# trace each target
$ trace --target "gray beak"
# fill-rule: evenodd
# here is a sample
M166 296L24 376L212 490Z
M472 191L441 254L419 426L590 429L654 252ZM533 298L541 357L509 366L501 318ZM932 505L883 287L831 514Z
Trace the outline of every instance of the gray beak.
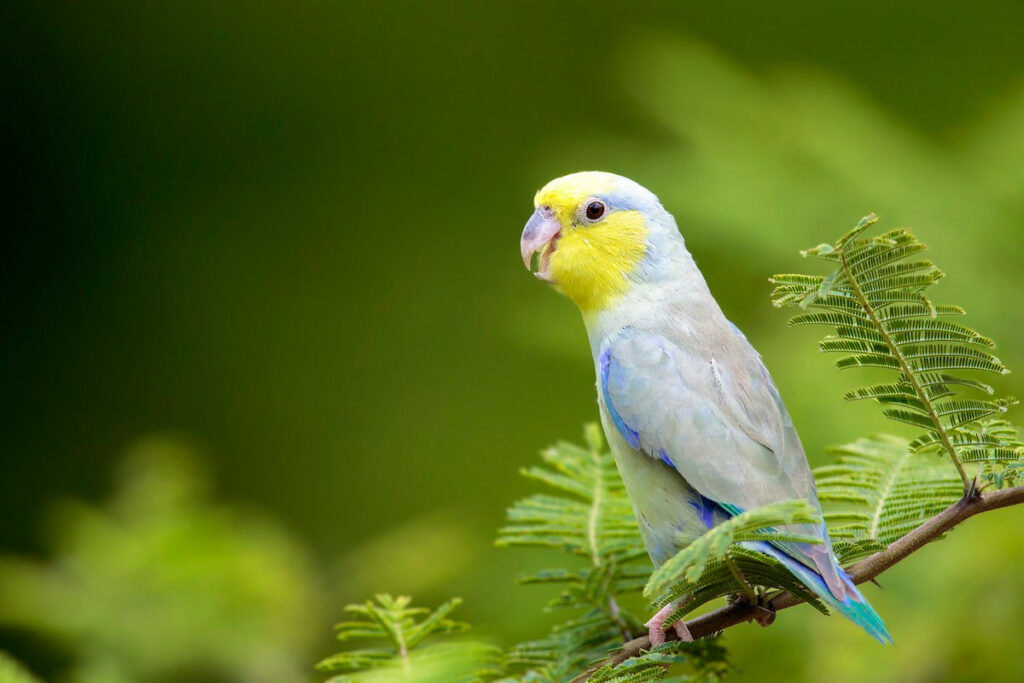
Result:
M557 239L560 235L561 225L549 207L539 207L527 222L522 234L521 243L521 254L526 268L530 271L533 254L541 252L541 257L539 269L534 275L540 279L550 282L550 277L547 271L550 254L555 250Z

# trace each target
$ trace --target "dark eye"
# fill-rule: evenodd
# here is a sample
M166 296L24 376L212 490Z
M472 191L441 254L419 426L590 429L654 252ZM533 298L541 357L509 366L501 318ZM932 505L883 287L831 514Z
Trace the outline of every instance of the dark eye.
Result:
M587 219L594 221L599 219L604 215L606 208L602 202L594 201L587 205L585 212Z

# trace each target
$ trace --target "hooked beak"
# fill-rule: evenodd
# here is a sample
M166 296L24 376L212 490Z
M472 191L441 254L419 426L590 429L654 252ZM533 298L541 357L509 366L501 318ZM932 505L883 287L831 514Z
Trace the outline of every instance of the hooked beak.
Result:
M560 233L561 226L550 207L542 206L537 209L527 223L523 231L521 241L521 254L527 270L531 270L533 254L541 252L538 269L534 274L537 278L549 283L553 282L549 272L549 263L551 254L555 251Z

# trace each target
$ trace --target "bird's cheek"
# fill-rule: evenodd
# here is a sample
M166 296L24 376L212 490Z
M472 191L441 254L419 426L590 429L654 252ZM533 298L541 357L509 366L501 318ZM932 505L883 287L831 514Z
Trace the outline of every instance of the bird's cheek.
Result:
M583 278L592 265L593 257L592 251L581 237L578 231L570 228L557 240L555 249L551 251L549 259L549 272L555 282L569 280L577 281Z

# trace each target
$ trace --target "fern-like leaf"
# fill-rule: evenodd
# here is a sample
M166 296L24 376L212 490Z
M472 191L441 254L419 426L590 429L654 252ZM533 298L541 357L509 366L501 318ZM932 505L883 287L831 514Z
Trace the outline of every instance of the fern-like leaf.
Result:
M645 597L656 597L680 582L695 584L703 574L709 561L725 559L728 552L734 544L745 541L766 541L782 543L793 542L816 543L821 541L816 537L776 533L773 528L793 524L815 524L820 522L817 511L803 499L777 503L742 513L710 529L656 569L652 574L644 590Z
M680 606L665 620L668 626L701 606L717 598L751 590L757 587L789 591L826 614L828 608L805 586L779 561L750 547L750 543L763 542L781 546L791 543L819 543L819 538L779 531L780 527L795 524L817 524L821 521L815 509L804 500L785 501L742 513L709 530L659 567L652 575L645 588L645 595L656 597L655 605L659 607L678 601Z
M585 428L586 449L563 441L542 452L541 457L549 467L533 467L521 470L521 474L568 495L537 494L517 502L506 512L510 523L499 530L496 544L500 547L525 546L545 546L563 549L588 559L595 566L612 557L621 563L645 555L631 504L618 473L611 453L605 451L599 426L591 422Z
M834 464L821 467L814 471L818 492L835 551L845 565L884 548L958 500L962 494L961 482L955 471L935 455L915 454L906 440L890 436L877 436L832 449L837 458Z
M318 664L318 669L329 672L344 671L330 679L330 683L360 683L374 681L432 682L441 680L466 683L497 675L500 669L499 651L492 646L475 642L455 641L424 645L424 641L431 636L457 634L469 629L467 624L449 619L448 615L462 602L456 597L432 611L425 608L411 607L411 599L407 596L393 597L387 594L378 594L375 600L347 606L345 611L356 616L355 620L336 625L337 638L342 641L359 640L385 641L382 645L349 650L329 657Z
M556 584L562 587L560 594L548 604L550 608L582 611L577 617L555 627L547 638L517 646L507 657L508 669L527 669L517 680L571 680L588 662L643 630L642 622L618 604L617 596L641 590L651 570L630 502L610 452L606 452L599 425L589 424L584 429L585 447L562 442L540 453L547 467L534 467L522 470L523 475L553 488L558 494L536 494L514 504L506 513L510 524L500 529L496 544L501 547L545 547L562 549L584 563L580 567L547 569L520 577L520 582L530 584Z
M674 641L664 643L616 665L608 664L594 672L589 679L592 683L643 683L649 681L666 680L668 667L677 664L687 664L693 672L671 680L690 683L709 683L722 680L727 672L725 652L716 638L689 643Z
M961 372L1009 373L1000 360L989 352L995 342L965 325L941 318L964 314L958 306L934 305L926 291L945 275L929 261L919 257L927 248L906 229L896 229L875 237L865 237L866 232L878 219L870 214L837 241L800 252L829 262L835 268L826 275L783 274L774 276L773 304L810 310L791 319L790 325L824 325L835 330L820 343L821 351L842 354L835 364L840 368L880 368L897 372L896 381L851 391L845 395L848 400L870 399L887 406L883 413L889 419L924 430L913 447L943 451L955 466L965 490L974 485L963 463L982 462L1006 467L1022 458L1021 451L986 443L964 444L982 423L1004 413L1016 403L1015 399L979 400L960 392L977 390L992 395L992 388Z

